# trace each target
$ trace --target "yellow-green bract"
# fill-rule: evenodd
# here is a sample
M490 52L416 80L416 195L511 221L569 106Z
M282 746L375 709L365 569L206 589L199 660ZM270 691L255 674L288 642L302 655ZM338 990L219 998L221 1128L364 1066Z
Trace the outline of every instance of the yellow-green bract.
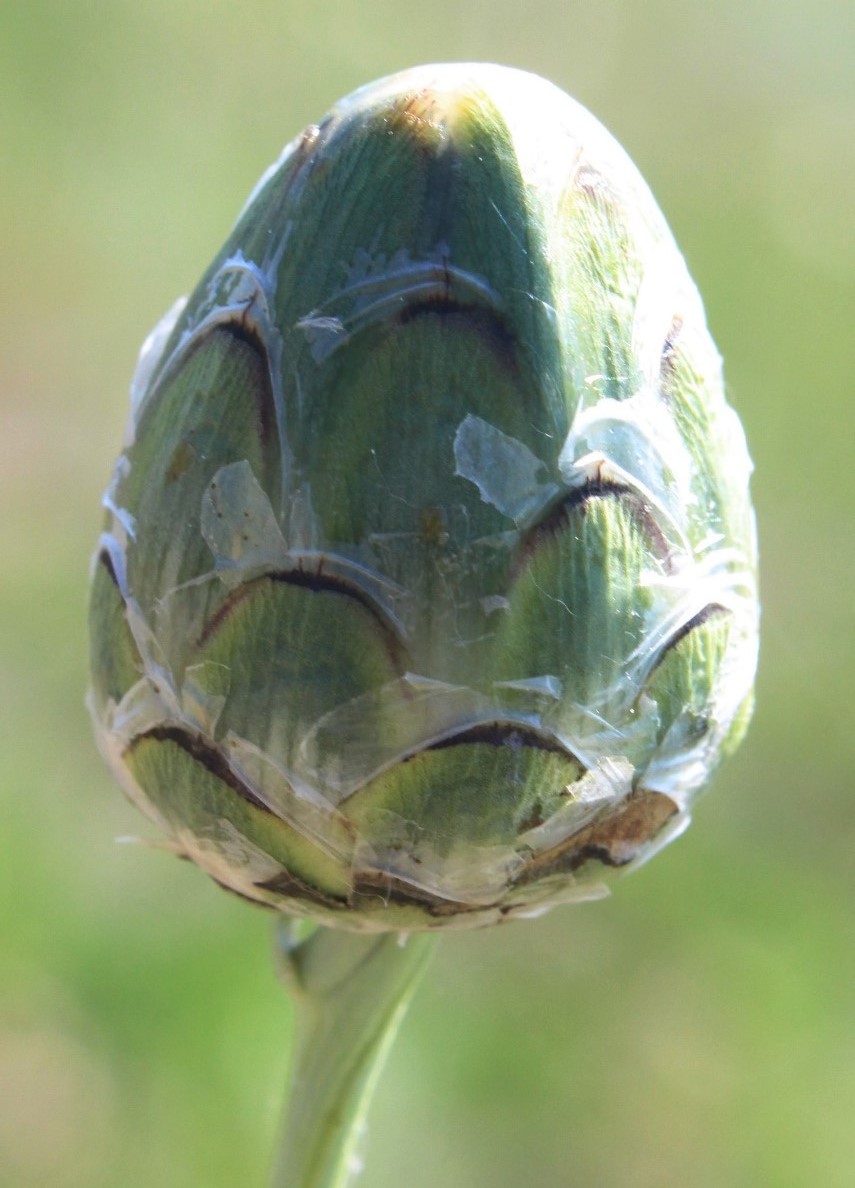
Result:
M346 928L400 930L485 924L601 893L606 872L640 862L685 825L690 801L742 734L749 715L757 642L754 523L748 496L750 465L739 421L724 400L719 356L706 328L701 301L652 195L624 152L589 113L549 83L514 69L446 64L411 70L360 90L294 141L260 181L226 243L188 301L177 305L146 342L133 384L130 431L108 492L92 592L92 710L101 747L130 797L213 879L255 901Z

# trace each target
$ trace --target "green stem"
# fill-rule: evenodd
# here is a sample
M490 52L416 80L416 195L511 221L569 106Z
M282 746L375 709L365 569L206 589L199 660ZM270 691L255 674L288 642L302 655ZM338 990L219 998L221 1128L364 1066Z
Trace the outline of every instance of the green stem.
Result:
M289 1096L273 1188L344 1188L357 1166L356 1151L368 1106L387 1054L432 949L433 935L356 934L320 928L298 944L284 928L281 934L282 974L295 1000L295 1042Z

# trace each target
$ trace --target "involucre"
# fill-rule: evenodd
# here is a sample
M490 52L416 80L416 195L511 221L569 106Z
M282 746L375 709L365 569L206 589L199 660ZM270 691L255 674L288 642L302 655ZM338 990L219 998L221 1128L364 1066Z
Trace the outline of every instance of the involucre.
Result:
M187 302L176 305L145 343L133 385L130 429L109 490L92 591L92 711L102 749L130 797L212 878L252 900L344 928L405 930L486 924L602 892L604 875L640 862L685 825L690 802L743 732L749 715L757 642L754 523L748 496L750 465L738 419L725 402L719 356L707 330L700 298L655 201L626 154L589 113L549 83L506 67L449 65L414 69L359 90L291 144L258 184L227 242Z

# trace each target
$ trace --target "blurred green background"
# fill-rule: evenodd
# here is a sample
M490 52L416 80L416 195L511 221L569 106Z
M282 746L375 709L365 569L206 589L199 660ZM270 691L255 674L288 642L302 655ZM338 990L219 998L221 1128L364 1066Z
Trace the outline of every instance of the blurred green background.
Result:
M220 892L196 870L152 849L114 844L148 827L116 790L96 754L84 708L87 562L100 526L99 501L124 429L129 381L140 340L175 297L190 288L219 246L257 175L298 130L359 83L419 61L481 58L543 73L592 108L628 149L656 192L700 286L757 465L754 487L761 532L765 627L757 715L747 742L697 809L690 833L600 904L558 910L542 921L445 939L396 1046L371 1119L364 1188L595 1185L599 1188L850 1188L855 1164L855 957L853 950L853 590L855 586L852 345L855 308L855 9L850 0L646 0L395 3L34 0L0 6L0 557L0 1185L4 1188L208 1188L264 1184L289 1056L290 1006L270 971L270 919Z

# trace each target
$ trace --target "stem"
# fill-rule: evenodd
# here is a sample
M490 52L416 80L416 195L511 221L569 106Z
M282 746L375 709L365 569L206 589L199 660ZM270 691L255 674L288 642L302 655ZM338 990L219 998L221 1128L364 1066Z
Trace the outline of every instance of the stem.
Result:
M280 935L284 979L295 1000L295 1042L289 1095L273 1188L344 1188L358 1167L356 1150L372 1093L378 1081L382 1066L430 954L434 937L427 934L354 934L321 927L299 943L283 928Z

